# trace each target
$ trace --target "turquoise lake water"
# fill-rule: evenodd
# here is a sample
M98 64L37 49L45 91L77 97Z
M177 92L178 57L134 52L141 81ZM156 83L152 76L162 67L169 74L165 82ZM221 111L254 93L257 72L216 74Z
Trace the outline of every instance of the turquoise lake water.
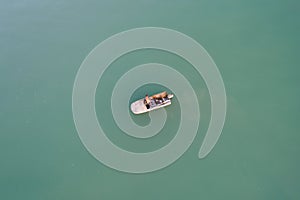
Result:
M277 0L249 1L207 1L54 1L21 0L17 1L1 1L0 12L0 193L0 199L170 199L300 199L299 174L300 130L299 125L300 113L299 66L300 36L300 3L295 0L281 1ZM119 146L129 151L140 152L152 151L163 146L171 140L178 127L180 114L179 103L176 98L167 111L169 115L165 127L160 134L147 140L131 138L120 131L113 120L110 108L110 97L114 85L122 73L134 66L150 62L162 63L171 66L185 76L191 83L200 102L201 116L197 137L186 153L173 164L161 170L145 174L129 174L110 169L98 161L85 149L80 140L74 124L72 112L72 91L76 74L83 60L96 45L112 35L129 29L148 26L170 28L181 32L193 38L207 50L217 65L222 75L226 89L228 109L225 125L221 137L212 152L204 159L199 160L197 155L207 129L210 118L210 100L208 91L203 80L187 62L172 54L157 50L143 50L130 53L115 61L105 73L98 86L96 96L96 109L99 122L111 140ZM153 84L141 86L132 96L132 100L143 96L146 91L150 94L160 90L169 89L161 85ZM148 115L131 116L138 125L147 125L150 119Z

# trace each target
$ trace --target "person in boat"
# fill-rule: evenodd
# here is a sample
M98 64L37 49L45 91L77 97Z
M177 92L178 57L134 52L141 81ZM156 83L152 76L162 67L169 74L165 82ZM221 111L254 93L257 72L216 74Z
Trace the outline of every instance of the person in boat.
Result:
M163 92L155 95L153 95L154 100L155 99L162 99L166 97L168 96L166 95L168 95L166 91Z
M144 103L148 110L150 107L150 100L148 95L147 93L144 99Z
M163 98L166 98L168 94L167 93L166 91L163 92L152 96L155 101L157 104L161 104L164 103L165 99Z

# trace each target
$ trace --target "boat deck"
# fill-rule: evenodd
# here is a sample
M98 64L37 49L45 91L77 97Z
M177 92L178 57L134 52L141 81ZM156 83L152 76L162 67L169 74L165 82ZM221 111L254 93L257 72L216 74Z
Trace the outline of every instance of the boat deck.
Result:
M169 100L171 99L167 98L157 99L151 98L150 101L150 108L153 108L164 104L171 101Z

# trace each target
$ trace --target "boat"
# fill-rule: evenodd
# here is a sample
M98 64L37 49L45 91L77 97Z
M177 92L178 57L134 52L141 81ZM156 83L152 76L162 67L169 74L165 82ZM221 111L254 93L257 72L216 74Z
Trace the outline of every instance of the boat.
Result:
M151 96L146 95L145 98L141 99L138 100L132 103L130 107L131 107L131 111L135 114L140 114L149 112L166 106L171 105L171 99L172 99L174 95L173 94L169 94L165 91Z

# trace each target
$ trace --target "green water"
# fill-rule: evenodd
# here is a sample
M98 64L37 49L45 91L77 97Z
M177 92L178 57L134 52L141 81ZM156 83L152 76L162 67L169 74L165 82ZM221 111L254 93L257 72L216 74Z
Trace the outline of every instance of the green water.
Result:
M24 1L0 1L0 185L0 199L179 199L299 199L300 161L300 130L299 125L300 113L299 66L300 4L297 0L279 1L164 1L42 1L33 0ZM192 69L187 69L188 64L171 54L152 50L134 52L117 60L106 72L97 90L96 98L97 102L104 96L104 101L96 104L98 119L106 131L111 133L108 137L121 147L132 151L145 152L159 148L172 139L173 134L160 134L146 141L128 137L115 127L109 108L109 100L112 87L122 72L118 66L124 66L123 71L133 66L151 61L170 65L185 75L191 82L200 100L201 120L197 138L187 152L178 160L167 168L148 174L134 175L115 171L105 166L91 156L81 143L75 128L72 115L72 89L76 73L85 56L100 42L112 35L128 29L147 26L153 26L171 28L189 35L205 47L216 63L224 79L228 100L228 109L226 123L219 141L209 156L202 160L197 159L198 151L207 128L210 116L210 102L204 82ZM172 132L177 128L179 111L174 109L179 105L175 98L172 112L171 106L167 111L173 113L167 121L164 133ZM133 98L143 95L145 90L154 90L165 89L159 85L147 85L140 88L133 94ZM145 115L140 118L133 116L137 124L146 125L149 121L149 116ZM103 119L102 114L108 114Z

